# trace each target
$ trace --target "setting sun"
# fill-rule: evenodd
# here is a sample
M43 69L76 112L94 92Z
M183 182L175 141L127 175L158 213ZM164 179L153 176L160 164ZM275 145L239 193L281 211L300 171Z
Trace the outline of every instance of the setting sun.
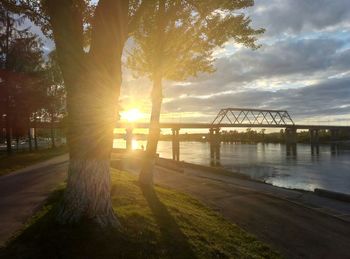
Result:
M136 108L134 108L129 110L121 112L121 118L122 120L126 120L130 122L133 122L138 120L142 118L143 116L141 112Z

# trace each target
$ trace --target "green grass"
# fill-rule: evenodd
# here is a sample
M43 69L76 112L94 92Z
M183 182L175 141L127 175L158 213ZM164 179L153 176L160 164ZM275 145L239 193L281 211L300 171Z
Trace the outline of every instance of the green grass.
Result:
M113 205L123 227L122 230L110 229L100 229L90 222L86 221L79 224L62 226L55 222L54 217L63 190L56 191L48 201L47 205L37 214L30 221L22 232L0 251L0 257L7 258L279 258L279 255L264 244L235 225L231 224L215 212L209 209L196 200L184 194L168 189L157 187L150 189L140 188L135 177L127 173L113 170L112 179L112 193Z
M16 153L9 155L4 154L0 155L0 176L7 174L11 172L25 167L34 164L65 153L67 152L67 148L64 146L53 149L45 149L33 152L22 152Z

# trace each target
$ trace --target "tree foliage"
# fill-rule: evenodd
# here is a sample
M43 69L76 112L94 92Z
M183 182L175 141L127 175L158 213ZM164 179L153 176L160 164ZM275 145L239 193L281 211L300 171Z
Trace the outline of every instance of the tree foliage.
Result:
M18 138L19 135L23 135L24 130L29 127L28 123L38 110L45 107L45 88L43 84L42 67L43 61L42 42L37 36L30 32L29 28L23 26L25 19L23 15L17 15L7 9L5 5L0 4L0 22L1 26L0 33L0 65L1 69L0 74L0 115L5 119L8 151L11 151L11 136L10 131Z
M191 76L196 76L200 72L213 72L215 69L213 65L213 52L216 48L221 46L231 40L235 42L254 49L258 47L256 43L256 36L263 33L264 29L254 29L250 27L251 20L241 12L237 12L243 9L251 6L255 3L250 0L228 1L179 1L159 0L150 8L144 16L140 25L133 35L135 46L131 51L128 60L129 67L133 69L135 76L149 76L152 81L156 74L162 78L176 81L183 80Z

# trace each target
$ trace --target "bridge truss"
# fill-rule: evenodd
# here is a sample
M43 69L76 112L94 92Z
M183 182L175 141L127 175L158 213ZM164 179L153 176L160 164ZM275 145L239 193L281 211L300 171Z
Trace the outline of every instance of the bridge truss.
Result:
M270 110L256 109L234 108L224 108L226 109L221 109L215 118L212 123L213 126L219 126L224 123L225 125L230 124L234 127L234 126L245 125L249 126L249 125L253 126L262 125L290 126L294 125L294 123L288 112L284 110Z

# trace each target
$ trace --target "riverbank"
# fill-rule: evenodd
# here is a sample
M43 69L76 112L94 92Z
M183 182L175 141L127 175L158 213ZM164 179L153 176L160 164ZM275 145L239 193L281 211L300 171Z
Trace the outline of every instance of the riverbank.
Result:
M320 188L315 188L315 190L307 190L296 188L274 185L270 182L255 178L246 173L238 172L233 170L229 170L222 166L209 166L182 161L173 161L175 160L159 157L156 161L156 165L160 167L179 172L184 172L187 168L193 171L204 172L209 173L209 176L214 178L220 175L237 178L245 180L249 180L249 182L254 182L259 183L264 185L261 186L269 185L271 190L278 190L282 189L287 191L296 192L300 194L311 196L316 196L324 197L328 199L336 200L350 203L350 195L346 193L337 192ZM133 163L132 160L140 160L143 155L143 151L139 150L128 154L124 150L120 149L114 149L114 161L112 161L112 166L114 165L119 168L123 168L123 164L119 162L122 160L126 161L126 167ZM140 168L127 168L137 172Z
M235 225L227 221L220 215L189 196L168 188L160 187L153 189L142 188L137 184L136 177L128 173L112 170L112 194L113 206L123 226L122 230L112 229L100 229L88 222L73 226L63 226L55 224L54 217L58 202L62 195L62 190L55 193L42 210L38 212L26 226L23 232L16 237L4 248L0 252L0 257L5 258L201 258L205 257L210 258L279 258L278 254L264 244Z
M63 154L67 152L67 146L63 146L52 149L42 149L35 151L30 152L28 151L14 153L8 156L6 152L0 153L0 176L2 176L30 165L38 163Z
M244 174L234 172L221 168L205 166L181 161L179 162L168 159L158 158L156 162L157 170L168 172L174 172L179 173L179 176L192 176L201 179L208 179L213 181L232 184L235 187L248 189L257 192L290 202L311 209L315 209L323 213L350 223L350 205L348 194L336 193L319 189L315 192L296 189L290 189L276 186L256 180ZM120 162L120 156L116 162L112 162L112 167L116 164L121 165L120 169L127 170L137 174L140 170L140 156L136 155L126 156Z
M159 159L159 161L164 161L157 164L166 168L171 169L177 168L176 171L184 171L184 167L190 168L201 171L206 171L212 173L218 174L222 174L226 176L244 179L255 182L260 183L271 185L271 184L257 180L253 178L248 175L240 173L230 171L220 167L213 167L200 165L184 162L185 161L180 162L174 161L167 159ZM308 193L316 194L316 195L339 201L346 202L350 203L350 195L345 193L336 192L319 188L315 188L314 191L307 191L300 189L296 189L287 188L276 186L276 187L284 189L289 190L297 191L303 194Z
M291 150L288 146L280 144L240 144L222 143L220 149L220 159L213 162L220 165L226 170L246 175L254 179L277 186L286 188L312 191L316 188L345 193L350 193L350 175L349 171L350 151L350 147L335 145L321 145L317 147L307 144L297 144L295 148ZM180 142L180 160L199 165L209 166L212 162L209 143L200 142ZM160 157L167 158L172 158L172 149L171 142L160 141L158 145L158 152ZM134 148L146 146L146 143L139 141L134 143ZM118 142L118 147L123 147L123 142Z

